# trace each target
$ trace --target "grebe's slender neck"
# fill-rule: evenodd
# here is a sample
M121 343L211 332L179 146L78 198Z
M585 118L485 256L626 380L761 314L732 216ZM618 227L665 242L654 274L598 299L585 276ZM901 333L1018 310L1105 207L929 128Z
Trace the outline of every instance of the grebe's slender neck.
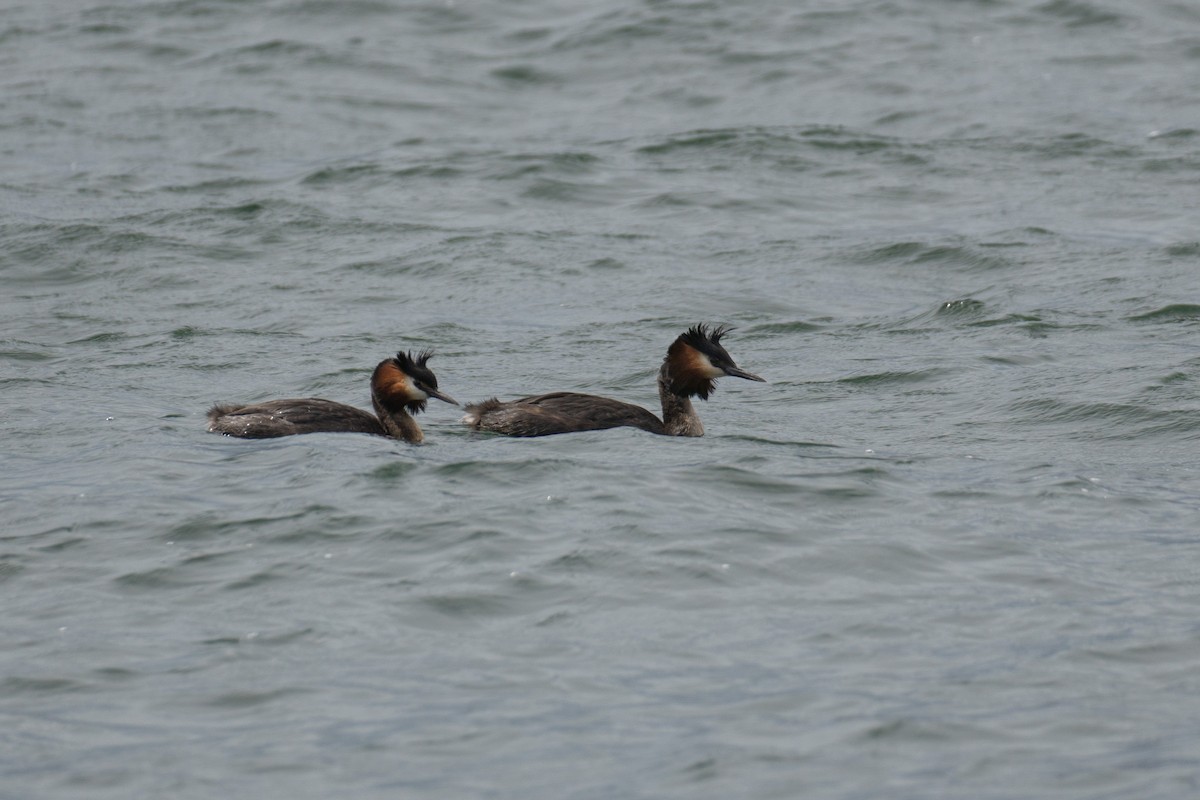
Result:
M704 429L690 399L691 392L681 386L679 380L672 379L670 355L664 361L658 375L657 383L662 407L663 432L667 435L699 437L704 435Z
M412 415L425 409L427 399L431 396L452 403L457 402L438 391L436 379L424 365L430 354L426 351L415 358L408 354L398 353L396 359L386 359L377 366L372 376L372 404L386 435L414 444L423 443L423 433Z
M377 393L372 392L372 404L381 424L388 436L414 444L421 444L423 440L423 433L416 421L407 411L403 405L390 409L385 406L383 401Z

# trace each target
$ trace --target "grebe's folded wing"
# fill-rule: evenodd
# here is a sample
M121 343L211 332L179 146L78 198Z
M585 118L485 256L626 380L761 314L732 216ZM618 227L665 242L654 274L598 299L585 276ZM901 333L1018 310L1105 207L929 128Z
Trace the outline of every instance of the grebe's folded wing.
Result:
M590 430L626 426L636 427L661 433L662 423L654 414L642 407L609 398L572 392L556 392L522 399L516 402L532 405L549 413L559 415L585 426L577 429Z
M304 433L325 432L360 432L380 435L385 434L376 416L351 406L318 398L274 400L245 406L216 405L209 411L210 431L245 438L272 438Z
M629 426L661 434L663 430L662 422L652 413L641 407L603 397L569 392L557 392L521 398L510 402L491 400L468 406L468 414L464 421L478 429L494 431L514 436L537 436L569 432L607 429L616 427Z

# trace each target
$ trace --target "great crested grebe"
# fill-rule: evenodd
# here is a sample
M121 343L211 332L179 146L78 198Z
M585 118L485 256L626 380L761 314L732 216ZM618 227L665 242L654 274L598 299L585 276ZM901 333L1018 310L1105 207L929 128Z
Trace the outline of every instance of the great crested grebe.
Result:
M362 432L395 438L417 444L423 441L423 433L411 415L425 410L427 398L431 397L456 405L457 401L438 391L436 375L425 366L432 353L424 351L417 354L400 352L376 365L371 380L371 396L376 415L345 404L318 398L273 400L251 405L215 405L208 411L209 431L244 438L270 438L317 432Z
M723 326L710 330L703 324L698 324L677 337L670 347L659 371L657 381L663 412L661 420L644 408L604 397L568 392L559 392L527 397L508 402L492 399L467 406L462 422L473 429L527 437L628 426L663 435L700 437L705 432L689 398L696 396L706 400L715 389L715 379L727 375L765 383L763 378L739 368L719 342L732 329Z

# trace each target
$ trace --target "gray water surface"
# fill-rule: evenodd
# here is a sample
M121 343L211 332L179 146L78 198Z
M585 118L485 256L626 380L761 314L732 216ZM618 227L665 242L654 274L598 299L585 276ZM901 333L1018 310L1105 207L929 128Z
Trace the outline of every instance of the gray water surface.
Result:
M7 798L935 798L1194 798L1200 790L1200 398L1197 190L1200 161L1200 11L1190 3L992 0L973 2L390 2L386 0L56 2L0 8L0 432L0 600L0 796ZM424 447L348 433L245 442L204 432L210 404L315 395L367 407L370 369L394 351L432 347L441 389L463 401L567 389L657 406L653 377L671 339L695 322L733 324L728 351L768 384L726 379L700 410L707 436L675 440L626 429L526 440L469 433L441 402L423 413Z

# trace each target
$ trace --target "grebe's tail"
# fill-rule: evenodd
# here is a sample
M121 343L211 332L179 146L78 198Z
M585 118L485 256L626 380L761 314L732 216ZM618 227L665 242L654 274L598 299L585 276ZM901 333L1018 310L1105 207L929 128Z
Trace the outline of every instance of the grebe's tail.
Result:
M465 409L466 413L461 419L462 423L472 428L478 429L483 416L489 412L494 410L503 404L497 398L494 397L478 403L471 403L467 405Z

